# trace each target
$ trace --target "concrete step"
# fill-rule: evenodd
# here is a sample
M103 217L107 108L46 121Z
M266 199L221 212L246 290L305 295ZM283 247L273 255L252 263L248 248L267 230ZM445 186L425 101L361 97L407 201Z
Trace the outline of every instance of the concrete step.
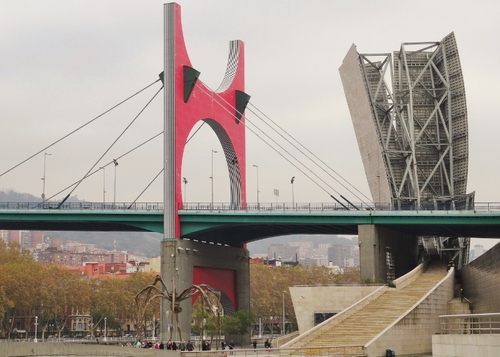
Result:
M438 266L431 266L413 282L403 289L392 289L388 290L364 307L338 324L333 320L314 332L307 335L295 343L292 347L314 347L360 345L364 345L411 308L431 289L446 275L446 265L439 264Z

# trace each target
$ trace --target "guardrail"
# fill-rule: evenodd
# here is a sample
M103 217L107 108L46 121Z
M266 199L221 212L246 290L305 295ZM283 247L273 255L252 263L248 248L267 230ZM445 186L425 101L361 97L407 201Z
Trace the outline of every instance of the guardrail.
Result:
M330 202L326 203L249 203L242 205L237 205L229 203L196 203L188 202L180 205L178 210L193 211L255 211L270 212L274 211L299 212L354 211L362 210L377 211L460 211L460 209L453 210L447 205L430 206L417 209L413 206L403 206L395 210L393 205L382 203L367 204L365 203L354 203L348 206ZM108 202L65 202L59 207L59 202L48 201L44 202L0 202L0 210L92 210L133 211L163 211L164 207L164 202L122 202L118 203ZM496 212L500 211L500 202L478 202L468 209L462 211L473 212Z
M262 348L252 349L244 349L199 351L181 352L181 357L206 357L217 356L232 357L261 356L306 356L310 357L323 356L350 357L366 357L362 346L326 346L322 347L285 348L278 348L266 349Z
M484 314L468 314L446 315L440 316L441 330L441 334L449 335L450 334L500 334L500 313L486 313Z

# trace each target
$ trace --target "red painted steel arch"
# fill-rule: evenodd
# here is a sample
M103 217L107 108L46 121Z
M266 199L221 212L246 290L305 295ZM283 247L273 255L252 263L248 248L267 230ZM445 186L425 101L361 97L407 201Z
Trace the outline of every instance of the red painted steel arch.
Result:
M182 160L189 134L198 122L203 121L213 129L223 149L227 164L230 181L230 191L231 202L235 208L243 208L246 204L246 182L245 117L241 113L244 109L237 113L235 108L241 108L241 93L245 98L244 87L244 45L242 41L231 41L228 61L225 75L218 89L213 92L198 79L192 88L193 73L198 74L193 68L187 52L182 29L180 5L175 4L173 43L166 47L173 48L174 62L174 113L175 147L174 151L175 159L175 237L180 238L180 221L178 211L183 207L182 190ZM230 300L234 307L237 307L235 271L210 267L198 267L193 270L193 283L202 283L222 289ZM193 89L188 96L189 89Z
M182 192L182 161L188 135L196 124L200 121L205 121L215 132L223 148L231 181L231 201L238 207L246 203L246 193L245 170L246 164L244 115L239 121L235 119L236 97L236 91L244 92L244 45L242 41L231 41L230 46L230 52L225 76L217 91L212 91L200 81L196 82L187 102L184 102L184 89L185 85L184 70L185 66L193 68L187 52L182 30L180 11L180 6L176 4L175 45L175 121L175 138L176 142L175 153L176 166L175 171L176 175L175 182L175 199L177 210L183 207ZM176 237L180 237L180 220L176 213Z

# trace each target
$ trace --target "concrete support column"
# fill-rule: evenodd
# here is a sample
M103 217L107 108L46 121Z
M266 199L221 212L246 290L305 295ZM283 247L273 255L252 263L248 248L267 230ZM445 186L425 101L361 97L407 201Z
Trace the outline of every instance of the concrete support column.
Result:
M402 276L414 268L418 262L418 238L379 226L373 225L360 225L358 228L358 240L359 244L361 277L363 280L367 280L378 283L387 283L387 252L391 252L394 260L395 270L395 278Z
M171 292L173 282L178 295L184 290L191 287L193 283L200 284L206 284L215 289L220 290L228 296L235 295L236 303L235 310L250 310L250 285L249 254L246 248L230 247L213 244L196 242L187 240L170 239L162 241L161 248L162 259L161 264L161 276ZM161 307L161 328L160 336L163 341L171 337L167 327L171 324L172 331L172 339L180 340L176 327L175 315L172 320L170 301L163 300ZM186 341L190 338L192 307L192 299L188 298L181 303L182 312L178 315L182 336ZM217 269L224 271L233 271L234 281L224 281L217 275ZM203 268L214 269L203 278L193 276L195 268L203 270ZM195 282L195 278L202 281ZM232 288L233 291L224 291Z

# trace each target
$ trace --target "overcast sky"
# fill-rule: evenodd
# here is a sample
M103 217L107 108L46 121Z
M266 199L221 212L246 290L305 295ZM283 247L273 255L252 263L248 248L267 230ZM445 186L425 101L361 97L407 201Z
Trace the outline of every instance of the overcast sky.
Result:
M469 125L469 169L468 192L476 191L476 201L500 201L499 182L500 170L496 159L499 129L498 84L500 80L498 48L500 1L333 1L260 0L240 1L180 1L185 40L193 66L201 72L200 80L213 89L217 88L225 72L229 41L239 39L245 43L246 92L251 95L251 103L365 195L370 197L338 70L349 47L354 43L361 54L397 51L402 42L438 41L451 32L455 33L460 54L466 90ZM90 1L0 1L0 141L2 145L1 174L40 151L39 155L0 177L0 190L10 189L41 196L45 169L45 196L61 200L69 191L57 193L82 178L93 165L100 168L163 130L162 98L161 93L100 162L100 158L161 86L158 82L131 103L104 116L48 150L43 149L156 80L163 69L163 2L150 0ZM309 179L307 171L302 172L285 160L252 132L247 131L247 195L249 203L257 200L257 172L260 202L292 202L291 176L295 176L293 191L295 202L330 202L328 193L341 194L356 203L362 196L354 189L347 190L330 177ZM89 201L134 201L162 168L162 139L158 138L120 159L116 174L112 165L84 181L72 194ZM190 202L209 202L211 198L211 169L212 149L219 151L213 155L214 179L214 202L229 201L228 177L220 145L207 125L188 143L182 174L188 180L186 198ZM160 176L139 200L162 201L162 180ZM265 129L259 118L247 112L248 121ZM300 158L311 169L321 175L321 170Z

